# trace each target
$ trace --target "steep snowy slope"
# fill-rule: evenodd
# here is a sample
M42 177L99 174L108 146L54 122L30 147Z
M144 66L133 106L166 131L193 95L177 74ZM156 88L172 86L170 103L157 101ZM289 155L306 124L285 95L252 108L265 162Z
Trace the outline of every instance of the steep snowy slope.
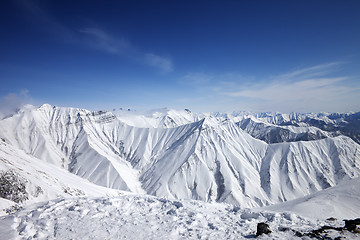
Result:
M350 137L359 144L360 142L360 113L294 113L287 114L281 113L256 113L243 111L239 112L225 113L216 112L212 113L194 113L187 109L181 111L165 108L151 111L143 115L139 113L131 111L114 111L114 114L123 122L131 126L150 128L165 128L174 127L198 121L204 118L214 117L220 122L230 120L237 123L241 128L254 137L269 143L274 143L300 141L308 141L343 135Z
M360 158L360 146L347 137L328 138L314 141L271 144L255 139L245 132L233 120L220 117L207 116L201 120L178 126L179 123L190 121L195 116L186 111L171 118L177 127L171 128L138 128L124 123L108 112L92 112L80 109L51 107L49 104L38 108L26 109L11 117L0 121L0 135L6 142L24 150L40 159L64 168L99 185L134 192L145 192L153 195L175 199L195 199L230 203L246 207L262 206L302 197L337 184L344 180L360 176L360 168L356 163ZM167 123L172 123L170 119Z
M38 108L23 109L12 117L0 121L0 136L7 142L15 146L40 159L66 169L99 185L113 188L138 192L142 192L140 184L138 181L138 172L134 171L129 163L114 153L104 139L99 139L99 135L102 135L99 125L104 125L116 119L113 115L103 112L91 112L83 109L67 108L58 108L45 104Z
M292 113L288 114L280 113L257 113L242 112L240 113L234 113L230 116L235 122L240 122L240 126L253 136L259 139L269 142L275 142L290 141L287 137L292 135L292 139L291 141L320 139L329 136L333 136L344 135L352 138L355 142L360 143L360 112L354 113L306 113L302 114L298 113ZM300 129L305 135L294 136L293 132L297 133Z
M274 144L268 145L267 152L263 160L260 172L262 177L261 182L262 187L272 199L278 198L281 202L297 198L335 185L346 179L358 177L360 172L359 169L360 156L358 153L359 149L359 145L347 137L341 136L342 137L330 138L314 141Z
M0 216L0 235L2 239L133 239L247 239L255 238L257 223L262 222L269 224L272 234L262 235L259 239L307 239L306 234L325 225L340 227L344 225L342 221L324 221L325 217L329 216L343 218L358 217L357 213L360 211L358 186L360 177L302 199L272 207L252 210L235 207L231 205L187 200L175 201L144 195L131 194L97 186L60 168L35 158L12 146L0 141L0 172L12 170L24 181L29 198L19 211L13 211L11 215ZM343 239L360 239L359 234L343 231L328 231L321 235L333 239L341 237ZM15 202L0 200L0 206L13 206ZM289 213L282 213L290 210L299 214ZM315 217L311 219L302 217L301 215ZM2 205L7 201L8 205Z
M259 211L263 211L290 212L315 219L326 219L332 217L339 219L359 218L360 210L360 190L359 186L360 182L360 178L355 178L319 192L294 200L270 206L259 209Z
M246 118L237 123L239 127L248 133L255 138L262 140L268 143L294 142L297 141L308 141L321 139L333 136L335 136L335 134L327 132L315 127L307 126L295 126L291 125L287 126L281 126L262 121L252 116L248 117L250 118Z
M163 153L155 155L155 159L149 159L150 167L145 166L145 171L141 169L141 179L144 188L148 193L159 196L199 199L207 201L222 201L248 207L261 206L297 198L335 185L345 179L360 176L359 166L354 165L354 161L359 161L358 145L350 139L345 137L331 138L317 141L275 144L269 145L254 139L246 134L233 123L229 122L222 125L217 125L206 124L206 119L191 127L183 137L169 147L162 148Z
M70 173L65 170L36 158L0 140L0 174L2 195L8 193L7 198L13 201L2 201L2 207L0 210L0 215L3 214L3 210L18 203L23 203L30 204L60 197L85 196L91 197L108 196L119 196L122 192L112 189L106 188L93 184L86 180Z

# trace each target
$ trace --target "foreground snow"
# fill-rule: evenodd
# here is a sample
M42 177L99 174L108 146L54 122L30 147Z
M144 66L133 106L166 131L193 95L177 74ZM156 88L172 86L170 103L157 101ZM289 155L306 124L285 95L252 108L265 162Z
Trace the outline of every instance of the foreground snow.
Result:
M29 198L20 204L15 202L0 198L0 209L10 209L14 206L20 206L18 211L13 210L11 215L0 216L0 233L1 239L152 239L247 239L255 238L256 227L259 222L267 222L273 232L269 235L260 236L260 239L297 239L296 232L307 233L324 225L343 226L342 219L356 218L360 210L360 191L358 187L360 178L357 178L300 199L267 208L254 209L240 208L233 205L186 200L169 200L152 196L119 191L98 186L65 170L36 158L4 142L0 142L0 170L13 172L24 181ZM333 238L340 236L350 239L360 239L358 235L348 232L342 233L335 231L328 232ZM340 220L333 222L325 221L326 217L335 217ZM34 190L40 187L42 190L40 194L35 194ZM300 216L308 216L312 218L305 218Z
M0 232L3 239L121 239L247 239L255 238L257 222L267 222L273 232L268 235L262 235L259 239L302 239L295 235L295 231L305 233L324 225L340 226L344 223L337 221L333 222L307 219L294 214L284 213L269 213L265 212L259 213L246 209L239 209L230 205L215 203L206 203L199 201L172 201L145 195L125 195L115 198L81 198L61 199L33 205L13 215L0 218ZM333 237L340 236L350 239L360 239L358 235L348 232L342 233L330 230L329 236Z
M285 211L300 214L311 218L326 219L332 217L340 219L359 218L360 216L360 178L356 178L339 184L338 185L298 199L262 208L260 210Z

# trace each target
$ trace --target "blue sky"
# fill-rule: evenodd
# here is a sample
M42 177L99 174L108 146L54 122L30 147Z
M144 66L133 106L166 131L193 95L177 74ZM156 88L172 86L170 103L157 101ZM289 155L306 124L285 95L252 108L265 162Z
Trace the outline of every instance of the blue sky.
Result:
M0 111L5 111L25 103L39 104L48 103L59 106L81 107L93 110L131 107L140 110L164 107L179 109L188 108L196 112L246 110L259 111L303 112L335 111L339 112L360 111L360 1L335 1L331 0L303 1L187 1L94 1L90 0L68 1L5 0L0 2Z

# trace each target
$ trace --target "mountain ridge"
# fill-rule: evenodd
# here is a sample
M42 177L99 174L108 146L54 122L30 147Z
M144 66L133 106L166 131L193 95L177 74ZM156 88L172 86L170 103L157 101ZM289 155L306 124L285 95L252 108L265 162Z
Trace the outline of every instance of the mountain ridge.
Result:
M348 179L360 176L360 167L353 163L360 160L360 146L349 138L344 136L333 137L329 135L325 138L306 141L285 142L269 144L251 136L238 125L239 117L228 118L194 114L188 111L177 113L172 112L169 119L165 114L158 120L159 124L167 123L162 127L140 128L128 125L120 120L112 113L103 111L92 112L84 109L55 107L46 104L38 108L27 108L12 116L0 121L0 137L9 143L44 161L52 163L101 186L141 193L145 193L173 199L196 199L211 202L225 202L245 207L258 207L295 199L335 185ZM197 121L181 124L192 119ZM169 128L168 123L176 124Z

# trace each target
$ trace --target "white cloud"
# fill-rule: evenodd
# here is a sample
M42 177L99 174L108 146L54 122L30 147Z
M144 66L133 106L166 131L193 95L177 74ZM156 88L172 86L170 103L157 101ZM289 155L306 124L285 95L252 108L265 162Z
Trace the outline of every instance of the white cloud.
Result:
M116 39L111 36L107 33L100 29L96 28L86 28L79 31L89 36L90 37L86 39L91 46L109 53L116 54L125 54L125 53L130 51L134 51L131 46L130 43L123 39Z
M68 44L86 44L90 47L110 54L114 54L146 65L152 67L158 68L161 72L166 73L173 71L173 64L171 59L152 53L145 52L132 45L130 41L120 37L115 37L102 29L98 27L87 27L77 31L75 31L65 25L57 19L48 11L40 6L39 3L31 0L18 0L19 6L28 13L29 13L33 22L35 19L35 24L54 36Z
M97 28L86 28L79 31L86 35L85 41L91 46L99 50L104 51L108 53L117 55L128 58L158 69L164 73L167 73L173 71L173 65L171 59L166 58L152 53L143 52L134 47L130 42L122 38L116 38L101 29Z
M54 36L59 40L69 43L72 43L77 41L76 37L71 29L60 22L52 15L47 11L41 7L40 1L26 0L18 0L14 1L18 6L28 14L27 17L31 17L28 19L37 27L41 28L50 34Z
M18 93L10 93L0 98L0 119L9 115L13 113L26 104L31 104L33 101L27 89L23 89Z
M215 74L200 72L191 72L179 78L177 82L184 85L191 85L195 87L203 90L204 89L208 90L211 89L215 91L219 91L224 89L234 89L239 88L239 84L236 82L241 82L241 85L247 85L255 79L249 76L245 76L241 74L234 72L230 72L222 74Z
M171 60L164 57L159 56L151 53L148 53L144 54L144 61L147 65L151 66L156 67L165 73L172 72L173 70L173 65Z
M327 63L296 70L275 76L259 79L252 76L246 76L235 72L218 74L194 73L187 74L178 80L179 84L192 85L192 93L198 97L202 97L203 101L202 107L206 107L212 111L222 111L245 110L261 112L266 111L293 112L317 112L328 111L335 112L360 111L360 102L356 99L360 99L360 82L355 80L351 77L339 74L345 63L339 62Z
M232 90L226 89L221 89L223 95L244 101L257 110L264 111L280 111L284 112L295 111L342 111L359 110L360 105L352 100L359 96L360 88L359 84L350 86L348 83L349 77L342 76L338 77L330 76L341 64L342 63L328 63L298 70L271 78L266 83L261 85L257 83L237 88Z
M306 68L300 69L280 75L275 77L275 79L279 80L283 80L283 81L300 79L311 78L327 75L338 70L339 68L343 63L344 62L332 62L330 63L326 63Z
M214 77L214 76L202 73L189 73L184 76L180 78L178 82L181 84L190 85L201 85L209 83Z
M341 94L352 89L348 87L341 87L336 84L347 79L343 77L338 78L328 78L308 79L295 82L274 82L269 85L261 87L257 85L256 87L239 91L233 92L228 92L224 94L235 97L246 97L250 98L266 100L270 101L279 100L298 100L310 97L314 99L319 98L324 98L335 95Z

